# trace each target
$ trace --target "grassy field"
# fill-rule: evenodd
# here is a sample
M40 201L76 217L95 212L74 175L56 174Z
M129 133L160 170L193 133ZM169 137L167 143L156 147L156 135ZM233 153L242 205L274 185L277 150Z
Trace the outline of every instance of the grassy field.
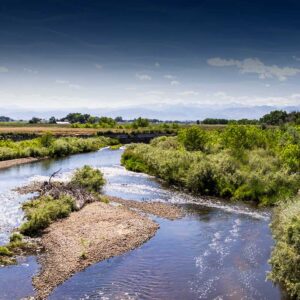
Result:
M20 134L24 133L29 134L41 134L46 132L50 132L56 135L74 136L79 135L93 135L99 132L104 133L126 133L130 134L135 132L139 133L160 132L175 132L178 130L170 129L164 129L155 125L148 127L136 129L128 128L74 128L70 126L72 125L42 124L14 123L0 123L0 134L6 134L11 133L16 134ZM224 129L227 125L198 125L202 128L207 130L218 129ZM191 125L180 125L179 129L180 128L185 128Z

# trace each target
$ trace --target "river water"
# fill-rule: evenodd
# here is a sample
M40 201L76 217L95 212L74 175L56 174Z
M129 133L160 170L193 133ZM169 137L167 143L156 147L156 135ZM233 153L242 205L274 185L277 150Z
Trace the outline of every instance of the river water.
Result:
M273 242L268 224L270 220L269 212L248 207L244 205L228 205L219 200L196 198L166 187L150 176L126 171L120 164L120 158L123 150L103 149L97 152L76 155L61 159L42 161L14 167L0 171L0 244L5 243L12 229L21 223L23 215L19 205L29 197L21 196L11 190L15 187L36 179L42 179L60 168L63 178L76 168L88 164L101 168L107 181L104 192L109 195L142 201L168 201L182 206L187 213L183 219L170 221L152 216L154 220L160 224L160 228L155 236L142 246L125 254L96 264L77 274L55 289L49 299L201 299L283 299L280 289L265 279L266 273L270 268L267 263ZM17 299L33 294L31 278L39 269L35 257L29 257L20 261L18 265L0 269L0 299L10 300Z

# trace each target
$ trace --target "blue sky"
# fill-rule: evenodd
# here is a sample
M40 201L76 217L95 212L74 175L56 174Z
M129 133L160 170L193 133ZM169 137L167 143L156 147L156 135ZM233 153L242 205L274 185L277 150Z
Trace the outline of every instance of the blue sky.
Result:
M166 106L179 107L210 106L214 107L271 105L276 106L300 106L300 1L238 1L224 0L190 1L143 0L129 1L53 0L36 1L30 0L0 0L0 106L7 109L55 110L114 109L134 107L161 107Z

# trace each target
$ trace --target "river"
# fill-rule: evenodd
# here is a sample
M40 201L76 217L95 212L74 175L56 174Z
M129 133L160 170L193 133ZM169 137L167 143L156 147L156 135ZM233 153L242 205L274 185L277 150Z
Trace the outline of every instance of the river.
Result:
M160 228L155 236L139 248L117 257L96 264L77 274L55 289L48 299L203 299L283 299L280 289L264 279L270 268L268 261L273 242L269 227L270 215L268 211L251 208L241 204L231 205L219 200L196 198L180 192L175 189L165 187L158 181L150 176L126 171L120 164L120 158L123 150L110 150L105 148L97 152L85 154L80 154L61 159L41 161L0 171L0 245L6 242L12 229L22 222L23 215L19 205L29 197L20 195L12 191L13 187L19 186L36 179L42 179L60 168L62 178L76 168L88 164L101 168L107 181L104 189L104 193L126 199L160 201L167 201L181 205L187 213L183 219L170 221L152 216L154 220L160 224ZM31 278L37 271L39 267L35 257L31 256L20 261L18 265L0 268L0 299L10 300L17 299L33 294Z

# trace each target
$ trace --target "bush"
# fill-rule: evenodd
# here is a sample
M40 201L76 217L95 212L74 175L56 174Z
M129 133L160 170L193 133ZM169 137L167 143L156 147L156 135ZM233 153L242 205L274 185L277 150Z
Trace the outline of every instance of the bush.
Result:
M91 192L100 192L101 189L105 183L105 181L103 175L100 170L92 168L92 167L85 165L84 167L76 170L71 180L71 184L72 184L78 187L84 188Z
M14 254L5 246L0 246L0 256L11 256Z
M133 171L144 172L158 177L170 184L175 184L192 192L200 194L226 197L236 200L254 201L262 205L271 205L295 195L300 186L299 181L299 173L291 172L292 168L284 165L281 157L277 153L276 147L279 147L277 135L281 136L283 132L262 133L260 129L253 127L248 128L242 125L242 129L230 129L230 137L236 130L240 134L245 131L246 136L241 149L235 149L236 145L231 138L225 149L221 146L224 140L224 136L228 136L228 132L220 133L216 132L208 133L210 153L208 154L201 151L188 151L181 147L176 138L163 137L155 139L149 145L135 144L128 146L122 156L122 164L128 169ZM256 140L250 140L252 136L257 136ZM270 143L270 149L266 149ZM268 143L269 139L273 142ZM290 155L294 158L294 154Z
M18 142L13 142L9 140L0 141L0 160L5 160L17 158L30 157L59 157L66 156L71 154L87 152L96 151L102 147L115 143L115 141L111 139L103 137L93 138L85 138L87 139L71 137L65 138L54 138L51 133L45 133L39 138Z
M287 291L289 295L296 299L300 299L300 198L298 195L294 200L287 204L283 203L276 209L271 226L275 240L275 246L272 252L270 263L272 267L272 271L268 274L268 278L277 283L281 284Z
M54 137L52 133L51 132L47 132L43 134L40 139L41 145L44 147L50 147L54 139Z
M14 232L16 233L13 233L10 237L10 242L12 243L20 241L22 241L23 237L22 234L18 233Z
M34 199L30 201L23 204L23 208L27 221L21 225L20 229L21 233L31 236L38 234L42 230L46 228L54 221L58 219L66 217L73 211L75 207L75 203L73 198L67 195L63 195L56 199L50 196L41 196L40 198Z
M187 129L185 129L181 130L178 135L178 139L184 146L186 150L191 151L205 151L207 146L208 138L206 131L205 131L199 127L195 126L192 127Z

